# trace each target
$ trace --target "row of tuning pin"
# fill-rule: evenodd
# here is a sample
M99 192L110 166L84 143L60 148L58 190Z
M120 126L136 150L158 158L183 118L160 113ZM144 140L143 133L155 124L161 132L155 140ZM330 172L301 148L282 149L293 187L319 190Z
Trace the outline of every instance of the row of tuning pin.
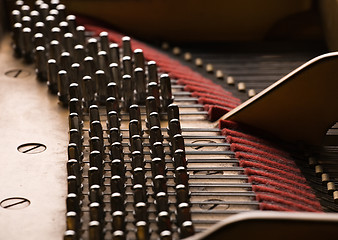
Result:
M120 61L120 47L114 43L109 44L108 33L102 32L98 39L92 38L86 41L84 26L76 26L76 18L72 15L66 16L65 7L56 0L48 4L37 0L33 11L21 1L16 1L17 9L12 12L14 49L15 55L24 58L25 62L30 63L35 60L37 76L39 80L46 81L51 92L57 93L61 103L69 106L70 143L68 149L69 159L67 163L68 179L67 216L67 231L64 239L80 239L81 220L83 157L83 110L88 111L90 120L90 152L89 159L90 167L88 171L90 210L89 239L102 239L104 223L104 201L103 203L105 147L99 111L97 104L106 106L109 132L111 175L111 213L113 217L113 236L124 239L124 198L125 168L120 125L120 101L123 101L123 110L130 111L130 147L133 169L133 182L136 234L141 239L147 239L149 234L147 215L147 200L142 140L141 118L137 104L147 104L147 124L150 133L151 151L151 168L158 218L159 235L164 239L171 239L171 232L166 181L165 155L162 142L159 113L168 108L173 101L170 77L162 73L159 85L156 62L150 61L147 65L147 80L145 62L142 50L138 49L132 52L130 37L123 37L123 56ZM171 154L176 162L175 178L177 197L177 224L183 237L193 234L189 205L189 193L186 166L178 163L185 163L184 143L180 130L177 111L177 118L170 118L168 131L171 142Z

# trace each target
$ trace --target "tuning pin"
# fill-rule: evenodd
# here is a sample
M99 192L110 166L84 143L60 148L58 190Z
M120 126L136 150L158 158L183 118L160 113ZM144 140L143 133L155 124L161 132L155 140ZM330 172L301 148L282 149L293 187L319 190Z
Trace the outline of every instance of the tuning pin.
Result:
M39 6L39 9L38 10L41 15L41 19L46 19L47 15L48 17L49 9L49 5L45 3L41 3Z
M146 98L146 118L148 123L149 121L150 113L154 112L158 112L156 101L156 100L154 96L150 96Z
M158 77L157 66L155 61L149 61L148 64L148 76L149 80L148 81L149 83L154 82L157 84L158 84Z
M60 18L61 19L66 19L66 8L64 4L58 4L55 9L58 10Z
M133 135L135 136L131 136L130 143L130 151L132 152L136 151L140 151L143 155L143 149L142 138L138 135Z
M116 84L118 88L121 88L121 76L119 67L117 63L111 63L109 66L111 73L112 78L111 81L116 83ZM120 98L120 94L118 94L119 99Z
M135 90L136 88L136 102L139 104L143 104L145 103L146 95L147 95L146 90L146 81L144 72L142 68L136 68L134 71L134 73L136 85Z
M78 181L80 181L81 175L81 168L79 163L78 160L74 159L69 159L67 162L67 172L68 176L74 176L76 177ZM82 182L78 182L79 184Z
M133 169L132 181L133 185L135 185L139 184L143 186L145 186L146 179L145 178L145 172L143 168L139 167Z
M109 41L108 36L110 35L106 32L101 32L99 35L100 39L101 51L105 51L107 54L108 59L107 57L109 63L113 62L112 61L109 48Z
M51 30L50 34L49 37L50 35L50 40L56 40L60 42L64 42L63 41L61 30L59 27L53 27Z
M32 22L31 17L27 16L23 16L21 20L21 21L23 28L29 27L27 28L33 29L33 25Z
M177 134L181 134L182 132L180 122L178 119L173 119L171 120L170 121L168 127L168 135L169 135L171 139Z
M78 197L75 193L71 193L67 195L66 203L67 211L67 212L71 212L72 211L78 213L76 214L80 214L80 201Z
M115 159L120 159L123 163L124 165L124 160L123 147L121 143L119 142L115 142L110 145L110 152L111 156L110 156L112 160Z
M119 47L118 44L114 43L111 43L109 46L109 50L112 60L111 58L111 63L116 63L119 67L120 61Z
M180 166L175 169L175 181L176 185L178 185L183 184L187 189L189 186L188 182L189 180L189 176L187 171L185 167L181 166Z
M89 76L85 76L82 78L83 88L83 94L84 106L87 110L92 104L94 104L95 97L95 93L92 87L93 83L93 81L91 77Z
M163 159L159 158L153 158L151 161L151 166L152 176L153 178L158 175L161 175L165 176L166 175L166 171L165 162L164 163Z
M102 240L103 238L103 228L100 223L101 222L95 221L90 221L89 224L89 239L92 240Z
M160 128L160 117L158 112L152 112L149 114L149 118L147 124L148 122L148 128L152 128L154 126L159 126Z
M148 221L148 219L147 204L144 202L135 202L135 207L134 218L136 222L141 221Z
M57 26L56 20L54 16L49 15L45 18L44 22L47 30L48 29L52 29L52 28Z
M187 166L187 162L186 158L185 151L181 149L177 149L174 153L174 155L172 159L173 161L174 167L176 168L181 166L186 168Z
M116 211L122 211L122 213L125 209L124 204L124 199L122 194L118 192L115 192L111 194L111 213L115 212Z
M96 61L97 61L98 45L98 43L96 39L95 38L91 38L88 40L87 47L89 56L93 57L95 60Z
M70 53L71 56L74 56L74 46L75 46L74 42L74 38L72 33L65 33L64 36L64 49L65 51Z
M95 202L99 203L103 206L104 205L104 201L103 198L104 198L102 189L101 189L100 185L96 184L91 184L89 188L89 202Z
M30 10L30 6L26 5L22 5L21 8L21 15L24 16L29 16Z
M167 181L164 175L158 175L154 177L153 178L153 190L155 195L160 192L165 192L166 194L167 190L167 185L166 183Z
M142 49L135 49L134 52L134 60L135 68L138 68L145 69L145 62L143 53Z
M74 193L80 195L81 195L81 187L82 187L81 183L81 179L73 175L67 177L67 183L68 193Z
M68 146L68 159L75 159L79 161L81 164L82 158L82 152L80 148L74 143L70 143Z
M129 137L131 140L132 136L137 135L141 136L142 134L142 132L140 130L140 124L138 120L134 119L129 122Z
M99 151L98 151L95 150L90 152L89 160L90 164L90 167L94 167L98 168L98 174L99 176L103 176L104 168L104 161L102 155L103 154ZM101 186L101 183L100 184Z
M23 43L23 53L24 61L27 63L32 63L33 61L33 43L32 41L33 37L31 29L27 27L26 27L22 29Z
M178 206L181 203L185 203L189 202L189 199L190 195L189 191L185 185L181 184L178 185L177 184L175 188L176 192L176 202Z
M67 73L65 70L60 70L58 73L58 96L59 100L62 104L66 105L68 104L69 94L69 83Z
M96 77L97 89L97 96L98 100L101 104L104 103L105 103L107 96L107 91L106 89L108 81L107 82L107 77L104 71L103 70L99 70L95 72Z
M82 99L81 95L81 91L78 84L76 83L71 83L69 86L69 94L70 98L73 98Z
M195 232L192 221L184 221L181 226L179 230L180 236L181 239L186 238L195 234Z
M69 75L69 77L71 76L70 69L72 63L72 59L71 58L70 53L66 52L62 52L60 56L60 68L61 70L65 70Z
M155 98L156 102L157 111L159 111L161 105L160 102L159 88L157 83L155 82L150 82L148 85L148 96L153 96Z
M67 20L69 28L69 32L73 34L76 34L76 17L73 15L69 15L66 18L66 22Z
M76 232L73 230L67 230L66 232L65 230L64 237L63 239L66 240L77 240L78 238Z
M90 122L96 121L100 121L100 117L99 110L97 105L91 105L89 108L89 116Z
M130 75L124 75L122 78L123 90L124 108L127 112L129 109L129 108L133 103L133 96L134 96L133 92L134 92L132 84L132 79Z
M99 172L99 169L96 167L90 167L88 171L88 180L89 186L96 185L97 185L101 186L102 184L102 177Z
M121 177L123 184L125 180L125 175L124 177L125 171L125 166L123 160L119 159L113 159L111 163L111 174L113 175L117 175ZM119 192L123 191L122 190L121 188Z
M167 193L163 192L158 192L155 196L155 200L154 202L156 206L157 213L159 213L163 211L168 212L169 212L168 200L168 196Z
M98 67L99 69L104 71L107 75L108 76L110 77L111 76L109 66L109 61L108 56L106 51L100 51L97 53L98 59ZM111 80L107 81L110 82L110 81Z
M104 215L103 206L101 206L101 204L97 202L93 202L89 204L89 208L90 218L91 221L97 221L101 223L105 222L104 221Z
M172 119L179 119L179 109L177 105L175 104L171 104L167 106L169 107L167 109L168 119L168 125Z
M138 168L142 168L143 169L145 164L144 159L144 157L142 153L140 152L142 151L133 151L132 154L132 168L134 169Z
M172 156L173 156L176 150L180 149L185 150L184 139L182 135L181 134L177 134L173 136L171 144L171 150Z
M130 37L126 36L122 38L123 54L123 56L127 56L132 57L131 42L131 41Z
M19 58L20 57L22 56L23 52L23 39L22 24L18 22L14 24L13 29L13 39L14 45L13 43L14 52L14 56Z
M119 114L120 111L119 106L119 101L114 97L108 97L106 101L106 109L108 114L108 116L111 111L117 112L115 113Z
M149 227L146 221L139 221L137 222L136 223L136 238L139 239L149 239Z
M130 106L129 111L130 120L138 120L139 123L141 123L141 115L139 106L135 104L134 104Z
M109 130L110 129L115 128L119 130L120 128L120 120L118 116L118 113L115 111L110 111L108 114L107 122Z
M77 25L76 30L77 41L80 45L85 46L86 41L85 38L86 40L85 33L85 27L83 26L78 26Z
M158 230L159 234L160 232L160 238L163 239L172 239L167 237L171 237L171 223L169 213L165 211L163 211L159 213L156 219L157 220Z
M50 43L49 54L49 58L51 59L55 59L57 63L57 65L58 67L60 63L61 47L59 41L55 40L52 40Z
M120 132L119 128L113 127L114 128L110 128L109 131L109 142L111 143L115 142L119 142L122 141L122 134Z
M123 231L117 230L116 232L115 230L112 234L112 239L115 240L125 240L126 238L125 233Z
M142 202L143 203L147 202L147 196L145 187L140 184L137 184L133 186L133 193L134 203L138 203Z
M162 107L164 111L167 111L167 107L173 102L173 99L171 85L171 81L168 74L162 74L160 77L160 84L162 100Z
M108 99L110 97L114 97L115 99L119 99L119 89L116 83L114 82L109 82L107 86L107 95Z
M95 74L96 68L94 58L90 56L86 56L88 57L85 57L83 62L84 68L83 67L84 73L84 75L91 76L92 79L95 79ZM92 87L94 92L96 92L96 85L95 81L93 81L93 85Z
M125 220L125 216L123 212L121 211L116 211L112 213L112 229L115 233L117 230L124 231L125 229L125 224L126 226Z
M165 154L164 149L162 142L156 142L151 146L151 150L150 153L152 158L159 158L163 159L165 158Z
M82 106L80 101L76 98L72 98L71 100L70 98L69 105L69 112L72 113L77 113L79 118L79 120L81 123L82 124L83 115L82 110Z
M47 81L47 63L46 65L47 59L46 52L44 47L43 46L39 46L36 48L35 55L36 56L35 59L36 69L37 79L44 82L45 81Z
M120 175L114 175L111 177L110 184L111 192L113 193L117 193L124 194L125 190L124 182ZM121 165L121 161L119 160L120 162L117 164L117 161L114 162L114 165L112 165L112 168L114 168L114 172L118 172L117 168L119 168L120 167L116 167L116 165ZM120 172L119 174L121 174Z
M151 146L156 142L163 142L163 136L161 130L162 129L158 126L154 126L150 128L149 135L149 141Z
M128 75L132 76L133 72L131 57L129 56L124 56L122 59L123 69L124 75Z
M77 213L73 211L71 211L66 213L66 227L68 231L71 230L76 232L79 231L80 226L80 222L79 217Z

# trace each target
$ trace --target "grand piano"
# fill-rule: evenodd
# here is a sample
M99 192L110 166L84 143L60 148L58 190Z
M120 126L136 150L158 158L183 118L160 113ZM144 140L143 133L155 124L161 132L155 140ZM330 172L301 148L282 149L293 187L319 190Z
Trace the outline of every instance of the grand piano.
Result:
M336 1L206 1L74 1L53 1L0 1L1 26L0 71L1 146L0 239L88 239L92 240L113 239L336 239L338 226L338 211L337 124L338 57L335 25L338 6Z

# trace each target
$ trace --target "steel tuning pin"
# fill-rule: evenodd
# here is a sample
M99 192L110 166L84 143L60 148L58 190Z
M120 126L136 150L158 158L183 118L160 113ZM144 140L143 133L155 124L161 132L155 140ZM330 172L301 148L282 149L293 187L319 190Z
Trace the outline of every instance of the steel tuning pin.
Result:
M171 82L170 78L168 74L162 74L160 77L160 85L162 101L162 108L165 112L167 111L167 107L173 102L173 98L171 86Z
M131 59L132 55L131 44L131 40L129 36L124 36L122 39L123 57L124 56L129 56Z

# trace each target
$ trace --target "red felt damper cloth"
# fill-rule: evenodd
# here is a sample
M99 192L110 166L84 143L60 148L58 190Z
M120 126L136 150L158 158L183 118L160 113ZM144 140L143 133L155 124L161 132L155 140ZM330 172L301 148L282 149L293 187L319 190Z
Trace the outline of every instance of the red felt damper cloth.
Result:
M240 164L245 170L245 174L249 176L249 180L253 185L253 190L256 194L256 200L260 202L260 209L265 210L290 211L299 211L318 212L322 211L321 206L315 195L293 159L287 152L280 148L270 141L258 135L256 131L250 131L249 127L231 121L221 120L220 125L222 132L226 137L226 141L230 144L230 149L235 152L235 156L239 159Z

